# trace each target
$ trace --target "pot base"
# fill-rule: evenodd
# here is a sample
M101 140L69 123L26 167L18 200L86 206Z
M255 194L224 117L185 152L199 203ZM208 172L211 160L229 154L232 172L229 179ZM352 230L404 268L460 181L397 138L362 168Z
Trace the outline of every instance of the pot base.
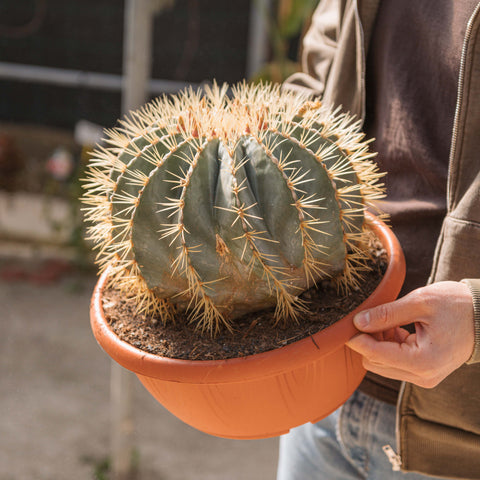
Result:
M316 422L330 413L347 400L361 382L365 374L360 356L346 347L342 347L328 355L301 367L273 376L233 383L194 384L165 381L137 374L138 378L151 394L168 410L186 423L204 432L215 436L234 439L256 439L272 437L286 433L292 428L307 422ZM347 376L337 373L348 372Z

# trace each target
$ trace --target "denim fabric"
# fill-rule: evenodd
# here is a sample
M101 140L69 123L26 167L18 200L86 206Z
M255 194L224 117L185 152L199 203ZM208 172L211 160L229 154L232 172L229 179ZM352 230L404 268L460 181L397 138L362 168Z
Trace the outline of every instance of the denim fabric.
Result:
M281 437L277 480L391 480L399 479L412 480L433 479L434 477L392 470L392 465L381 447L389 445L395 450L395 425L396 411L395 406L373 398L357 390L345 404L329 416L315 424L309 423L293 429L287 434Z

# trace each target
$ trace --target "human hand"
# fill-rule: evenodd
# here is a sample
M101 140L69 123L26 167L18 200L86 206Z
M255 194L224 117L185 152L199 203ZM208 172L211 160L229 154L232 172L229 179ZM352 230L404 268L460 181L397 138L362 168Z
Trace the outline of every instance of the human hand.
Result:
M354 317L354 324L361 332L346 343L350 348L363 356L363 364L366 369L383 376L412 383L425 388L432 388L469 359L474 348L474 321L473 300L469 289L465 284L458 282L439 282L413 291L401 299L361 312ZM409 333L403 326L415 324L415 333Z

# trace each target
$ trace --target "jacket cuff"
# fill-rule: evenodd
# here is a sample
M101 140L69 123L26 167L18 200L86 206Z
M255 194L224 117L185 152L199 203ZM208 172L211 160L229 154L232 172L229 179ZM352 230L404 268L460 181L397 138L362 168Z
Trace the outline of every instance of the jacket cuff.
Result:
M474 348L470 359L465 363L469 364L478 363L480 362L480 279L464 279L460 281L465 284L469 287L473 299L474 317Z

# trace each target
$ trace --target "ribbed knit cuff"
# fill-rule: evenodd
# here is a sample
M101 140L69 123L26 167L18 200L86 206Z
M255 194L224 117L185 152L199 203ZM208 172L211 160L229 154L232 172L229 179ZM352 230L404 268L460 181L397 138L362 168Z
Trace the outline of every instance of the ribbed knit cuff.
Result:
M473 300L474 314L474 348L472 354L470 358L466 363L471 364L480 362L480 279L464 279L460 281L467 285L471 292Z

